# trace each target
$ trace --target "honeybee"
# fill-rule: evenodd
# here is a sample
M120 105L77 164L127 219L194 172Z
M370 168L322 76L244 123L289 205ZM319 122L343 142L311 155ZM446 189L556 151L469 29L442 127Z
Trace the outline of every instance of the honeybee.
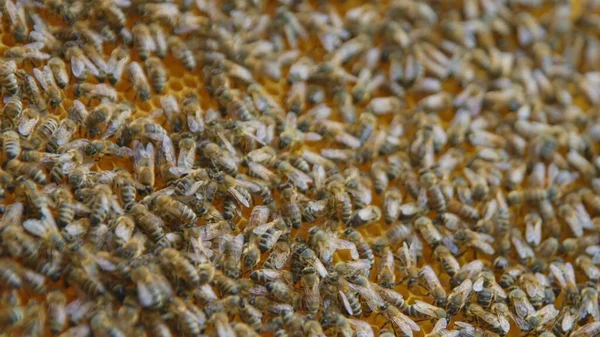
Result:
M497 316L492 313L487 311L480 306L476 304L471 303L467 303L465 307L464 311L467 317L471 317L482 321L488 326L496 333L506 333L511 326L502 326L503 323L501 323Z
M15 132L11 130L6 130L2 135L2 144L3 154L6 159L13 159L19 157L21 151L20 136Z
M6 89L11 95L16 95L19 89L19 85L18 80L16 74L17 68L15 60L9 60L5 61L0 61L0 85Z
M97 84L85 83L78 83L75 87L75 98L83 97L91 101L94 99L96 99L100 101L107 100L114 103L117 99L117 94L116 90L112 87L106 84L102 83Z
M472 288L473 284L470 279L466 279L460 284L452 290L447 299L448 304L447 309L447 315L453 316L459 313L470 298L472 293Z
M47 311L49 329L53 334L57 334L63 330L67 322L66 302L66 298L63 292L59 291L52 291L47 294L46 298L48 306L48 313Z
M167 302L168 297L172 295L172 291L168 282L160 277L160 275L154 273L146 266L137 266L132 270L131 277L132 281L136 284L138 301L143 308L160 308Z
M142 102L146 102L151 96L151 91L150 86L141 65L136 61L129 63L126 67L126 71L128 76L128 80L131 82L135 92L134 100L139 96Z
M193 71L196 67L196 60L192 52L183 41L178 36L172 35L167 38L167 43L174 57L180 61L185 69L189 71Z
M136 179L145 187L145 193L152 191L154 185L155 179L154 167L155 159L155 152L152 143L148 143L144 149L142 143L136 140L133 145L133 153L135 172Z
M184 203L167 195L159 195L151 199L149 203L149 207L152 212L158 214L167 223L174 225L183 227L195 224L197 219L196 214Z
M554 262L549 265L550 271L552 275L566 294L568 301L574 303L578 301L580 297L578 289L576 283L574 269L571 263L566 263Z
M440 307L446 307L447 302L446 293L440 282L438 277L436 273L431 266L427 265L421 268L418 273L419 280L431 294L435 301L435 304Z
M14 175L22 175L29 178L38 184L43 185L48 184L47 176L41 166L36 163L23 162L17 159L11 159L5 163L4 167L6 170Z
M150 80L151 85L154 92L158 94L163 92L167 78L167 74L163 64L161 60L155 57L150 57L144 62L144 66Z
M398 328L407 336L412 337L413 335L413 331L420 331L420 327L410 318L405 315L399 310L395 307L389 304L385 304L381 306L383 315L387 318L389 323Z
M115 323L112 318L108 315L106 311L100 310L93 315L90 320L90 327L93 334L99 336L103 335L108 336L125 336L125 334Z
M237 176L237 166L235 158L228 152L223 151L217 144L209 142L204 142L199 145L199 147L203 152L207 159L211 161L213 165L221 168L228 174L232 176Z
M358 253L355 246L352 242L341 239L335 236L332 232L322 229L318 226L310 229L308 234L309 234L308 242L311 247L314 248L316 253L318 253L320 260L329 265L333 260L333 255L336 250L341 249L345 249L350 250L350 253L353 259L358 258Z
M418 280L418 269L416 265L417 261L416 252L415 250L410 248L406 242L403 242L402 246L398 249L397 254L401 267L404 273L404 279L407 280L409 288L411 288L417 284Z
M600 331L600 322L590 322L581 327L577 330L573 332L570 336L575 337L591 337L597 335Z
M49 246L60 251L64 249L66 243L62 235L58 230L53 222L54 221L46 221L32 218L25 220L22 224L26 231L30 233L43 239L49 244Z
M186 288L194 288L200 285L200 277L193 264L184 257L177 250L170 248L165 248L160 253L160 259L161 263L164 267L165 272L173 274L177 280L182 280Z
M82 49L86 56L92 63L88 68L95 67L95 70L92 72L99 81L104 82L107 73L109 69L107 63L103 57L97 49L91 44L84 44Z
M466 278L472 279L476 275L483 270L484 266L483 262L480 260L474 260L470 262L463 265L451 279L451 285L457 285L463 282Z
M585 255L581 255L576 258L575 263L586 275L590 281L598 281L600 278L600 269L594 263L593 259Z

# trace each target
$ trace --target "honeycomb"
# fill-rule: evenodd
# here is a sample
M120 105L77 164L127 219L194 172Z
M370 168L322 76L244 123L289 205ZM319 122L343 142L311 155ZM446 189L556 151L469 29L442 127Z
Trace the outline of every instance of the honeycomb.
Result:
M572 78L558 73L551 84L552 90L564 89L572 102L563 103L562 98L543 100L540 97L528 97L530 95L523 86L528 84L526 80L515 90L523 90L518 97L519 108L531 104L531 109L513 109L508 102L498 102L499 107L491 106L497 103L490 98L490 105L481 107L481 113L474 113L468 128L487 130L494 136L500 135L502 146L475 146L475 140L465 140L455 145L446 141L436 150L429 166L420 161L429 159L410 158L406 164L414 175L391 178L390 168L394 163L388 158L400 153L410 157L417 139L423 137L424 130L433 130L426 125L432 125L435 132L441 129L450 138L452 129L457 123L459 110L466 108L455 101L470 83L485 90L501 89L505 85L502 81L515 81L520 76L513 74L532 67L544 67L537 64L538 60L527 60L520 64L515 59L508 69L501 69L499 76L488 75L488 69L478 64L486 61L476 58L482 54L468 55L474 80L465 80L462 73L449 75L436 83L436 73L430 69L424 70L414 84L390 88L388 76L394 56L386 55L373 68L373 75L385 74L386 82L371 93L371 97L351 104L356 109L356 119L366 116L374 99L394 96L400 100L389 113L375 114L376 131L392 132L391 127L400 123L399 147L390 154L361 158L362 152L376 135L370 136L361 145L349 150L349 160L335 160L335 165L343 175L346 169L358 168L359 178L369 189L375 188L377 163L383 159L385 175L389 176L383 193L372 192L368 204L383 208L387 192L396 187L402 196L403 212L411 206L420 203L416 216L397 217L390 225L384 221L385 214L377 216L372 223L354 226L373 247L396 225L411 229L411 233L389 247L389 252L393 255L393 272L396 282L392 289L402 295L408 306L420 303L435 304L435 299L420 279L415 286L410 286L407 268L402 267L403 243L420 242L424 247L417 262L417 271L426 266L431 266L448 296L455 290L458 284L444 271L434 252L434 246L449 245L462 241L451 225L445 225L441 215L453 207L448 202L458 200L448 197L445 190L441 198L446 199L446 206L436 211L435 193L423 190L425 175L433 172L435 179L451 185L465 174L463 169L468 166L477 172L476 165L486 166L487 161L494 163L501 173L501 184L496 182L498 177L487 176L484 185L492 190L488 196L474 202L476 211L484 215L488 208L499 207L501 198L496 199L495 193L499 191L510 200L516 193L525 193L537 187L532 187L537 162L556 164L568 182L561 185L561 195L549 205L557 213L558 230L551 228L552 219L546 218L541 207L534 202L510 201L509 234L486 229L492 216L479 222L465 219L469 217L461 214L461 224L479 237L465 247L458 247L455 257L461 267L481 260L486 271L490 271L495 281L501 281L506 271L495 267L495 258L504 255L508 261L509 268L522 263L528 272L544 274L551 281L547 288L556 296L556 301L551 302L559 313L534 331L521 331L518 320L531 319L541 307L537 303L534 311L522 317L514 313L516 305L510 296L505 301L498 294L494 301L500 303L506 302L511 316L506 318L511 329L491 332L492 328L484 319L471 316L466 307L448 318L448 332L433 331L435 324L444 320L410 313L406 310L403 312L417 323L420 331L413 331L415 336L495 336L495 335L520 336L547 333L562 319L565 311L572 308L579 313L585 304L584 289L594 289L595 295L589 304L597 309L598 278L589 276L599 263L600 236L597 216L599 215L600 208L583 196L585 189L592 190L595 198L600 193L596 171L600 168L596 153L598 150L597 104L600 102L600 96L597 96L600 80L597 79L598 62L597 51L592 43L597 42L600 31L599 5L594 1L527 0L485 1L486 0L438 1L397 0L397 1L223 1L197 0L195 1L161 2L165 7L152 13L153 5L161 1L132 0L130 1L102 0L97 2L75 0L76 1L46 0L46 1L6 0L3 5L0 55L5 55L4 61L11 58L6 56L7 50L36 41L36 36L28 35L28 41L17 42L15 36L15 19L10 11L13 3L31 34L35 20L31 15L36 12L50 28L50 34L59 35L62 29L74 29L96 27L113 19L107 17L110 8L119 8L126 16L123 27L131 31L137 22L152 23L151 13L162 19L156 21L171 35L175 35L169 20L197 22L202 30L207 23L215 25L207 35L193 32L179 35L195 56L197 64L194 70L186 69L171 51L161 60L168 73L163 93L152 92L151 99L143 103L126 73L113 87L117 91L117 102L128 102L132 107L132 114L125 123L130 125L149 116L156 116L153 121L167 130L169 138L181 139L182 133L174 130L167 113L160 112L164 107L161 100L171 94L182 108L185 100L191 93L197 96L205 117L208 116L215 122L213 125L208 117L206 121L208 131L230 121L244 121L235 111L232 114L223 106L223 102L208 87L205 70L219 67L219 56L210 52L226 54L230 49L241 48L243 37L238 39L237 35L244 36L241 20L245 16L264 14L272 21L284 8L297 13L317 10L331 17L335 13L342 19L344 27L352 31L341 43L356 37L354 29L369 36L369 29L377 32L372 33L371 46L340 66L356 78L347 82L335 83L336 88L330 86L331 78L321 78L308 84L309 88L320 87L326 98L320 103L333 108L322 120L311 121L308 132L320 133L319 141L305 140L294 147L278 147L281 135L285 131L285 120L276 120L276 137L268 144L276 149L279 159L284 159L286 155L302 154L304 150L323 154L326 149L348 150L342 141L321 127L327 124L323 120L342 122L344 130L352 133L356 140L356 128L362 126L359 122L348 123L344 120L344 108L338 108L334 90L340 88L349 95L364 66L362 56L374 46L380 47L382 53L407 55L420 52L411 49L412 45L399 50L384 50L390 39L414 39L436 48L444 48L434 45L452 35L452 29L442 25L453 20L466 20L463 29L479 29L477 24L491 25L488 21L498 17L485 17L496 10L495 5L507 10L514 18L501 17L501 20L515 20L510 22L512 35L516 35L518 29L530 29L531 27L518 27L539 19L546 34L538 40L558 55L548 62L561 62L571 56L575 75ZM14 269L21 278L25 278L24 270L31 269L23 256L12 251L9 246L12 242L7 236L0 237L0 333L7 336L160 336L149 331L148 317L162 317L173 336L199 335L181 328L189 317L173 316L172 308L176 307L174 300L165 300L159 308L141 308L143 305L137 297L140 285L132 282L131 270L148 263L161 254L159 247L149 243L145 247L149 254L131 263L123 282L127 302L114 291L106 291L112 294L93 297L87 293L86 285L78 284L69 273L78 266L66 249L60 253L67 256L60 278L53 279L38 269L37 273L43 277L44 289L37 292L25 281L23 286L10 286L10 272ZM331 60L338 48L329 52L324 49L322 41L315 37L312 31L307 39L299 38L297 48L290 48L289 36L275 33L263 34L275 41L280 38L285 52L291 49L299 50L291 63L281 67L282 74L278 80L271 77L260 65L255 68L246 65L256 83L258 83L265 92L284 108L273 114L274 117L286 116L288 110L296 110L288 102L290 94L296 89L289 79L290 65L309 55L317 65ZM325 298L321 298L321 307L315 316L307 316L303 304L294 303L294 313L302 316L299 330L294 330L294 321L282 324L283 329L259 329L253 333L260 335L287 335L317 336L321 330L326 335L345 335L324 323L327 310L324 306ZM372 328L372 333L360 331L353 325L351 336L390 335L407 334L397 327L392 334L384 335L392 330L394 326L384 308L369 308L367 296L358 291L363 314L352 317L338 302L331 312L340 312L346 319L363 320ZM48 324L52 309L48 309L50 290L65 295L66 303L71 305L70 311L78 300L89 301L96 306L81 322L74 322L73 312L68 312L70 321L63 327L53 332ZM341 218L335 202L326 205L334 209L312 223L304 218L298 228L288 228L291 242L305 240L310 244L310 231L315 228L326 229L332 225L334 236L325 240L339 240L346 227L353 227ZM65 50L50 51L47 45L40 50L51 55L65 58L70 79L68 87L60 91L63 101L56 109L48 108L48 115L40 114L41 121L50 116L60 122L67 119L75 99L78 99L91 111L102 102L75 97L75 86L79 82L72 76L70 60L64 55ZM486 45L485 25L481 35L473 36L473 47L479 47L485 58L489 49L496 49L519 58L519 52L537 57L536 50L530 46L521 48L519 36L501 36L500 34L491 36L492 42L500 43L492 46ZM320 191L312 183L317 180L311 171L311 188L304 192L297 181L283 176L275 164L270 164L269 169L281 178L281 185L272 183L270 186L277 207L285 213L286 199L282 195L287 187L285 180L301 193L300 203L303 207L320 193L333 193ZM557 239L558 246L552 256L542 256L539 242L535 244L523 241L523 250L531 249L531 261L520 257L518 233L524 236L528 230L535 231L535 226L527 223L533 211L541 214L542 243L549 243L551 238ZM17 202L25 204L24 216L14 224L0 219L0 234L8 231L5 229L19 225L19 222L36 217L32 197L17 193L21 187L17 184L3 184L7 215ZM217 289L218 299L215 302L237 296L251 298L260 296L269 289L251 278L252 271L264 268L264 261L270 256L270 251L261 253L260 262L254 269L242 268L240 284L248 288L230 296ZM237 204L236 215L231 222L232 231L224 230L224 237L230 241L235 235L244 234L245 245L247 242L250 215L256 206L267 204L262 196L253 195L249 207ZM96 180L100 175L123 168L135 174L133 158L106 155L83 155L87 159L93 160L91 171L97 173ZM354 17L357 21L368 12L387 13L394 5L407 11L398 15L406 17L398 19L398 26L405 24L416 30L404 32L391 32L378 20L356 23L357 27L351 26ZM185 175L170 180L158 173L157 166L153 193L146 193L138 187L137 202L148 207L155 207L150 198L163 192L170 195L172 187L181 181ZM94 197L77 194L77 188L71 187L68 178L45 185L37 184L33 191L47 194L53 216L58 217L58 211L54 205L55 185L65 186L79 199L78 201L89 206ZM584 298L575 300L568 297L572 294L564 289L557 275L549 266L552 261L556 266L571 263L575 267L576 291ZM556 127L547 133L558 139L553 158L540 159L534 147L546 145L537 143L537 133L543 133L542 128ZM234 144L236 155L241 157L236 164L239 174L256 175L248 166L249 154L238 142L239 134L228 134L229 129L225 129L227 141ZM114 244L113 227L103 248L94 250L86 236L85 249L89 249L97 259L107 252L120 263L123 256ZM170 295L184 300L207 313L212 303L206 303L195 294L198 289L177 289ZM432 226L441 233L444 239L431 245L425 231L417 229L417 217L432 219ZM522 161L526 166L525 177L510 189L503 184L516 166L515 161ZM378 270L380 270L387 250L376 252L375 263L367 272L372 285L380 288ZM444 155L454 150L461 151L459 162L448 173L436 166ZM327 264L328 274L340 263L356 260L348 249L336 249L331 264ZM39 61L17 60L17 68L30 76L34 76L34 69L40 69L46 64L46 60ZM201 335L234 336L227 331L219 331L214 321L207 317ZM198 149L194 168L219 169L219 166L206 160L207 154ZM229 77L227 88L237 93L247 94L249 83ZM205 202L223 213L225 205L232 198L220 189L214 202ZM108 61L114 49L125 43L119 38L116 42L102 41L102 56ZM579 317L571 330L594 326L595 314ZM240 314L241 308L225 308L229 321L249 324ZM297 109L298 121L311 117L311 109L319 108L319 105L305 102L305 107ZM285 316L262 311L261 326L267 327ZM66 15L77 11L78 6L90 7L72 26L66 22ZM53 251L49 244L29 229L23 234L47 250ZM451 103L428 102L432 106L426 106L425 99L440 93L450 95ZM562 211L567 209L561 206L574 204L583 206L575 220ZM14 325L6 315L9 308L22 308L22 315ZM130 62L139 62L144 67L136 46L128 46ZM218 36L225 36L224 32L216 30L222 25L236 31L231 36L231 40L218 41ZM295 296L300 296L305 289L304 280L290 283ZM57 159L37 163L48 177ZM570 151L581 152L585 163L580 166L572 159L567 159ZM20 134L23 149L46 151L45 148L31 148L30 137ZM504 123L514 129L515 121L520 119L531 123L516 131L501 128ZM202 136L218 144L222 151L227 149L226 141L219 136ZM90 137L84 126L81 126L72 139L92 138L98 140L98 137ZM25 92L17 94L22 96L24 108L33 107L32 97ZM455 322L467 322L486 331L471 332ZM89 74L83 82L92 84L109 83ZM564 22L577 28L567 28L563 35L555 32L556 26ZM131 306L139 311L135 313L143 318L127 317L123 309ZM210 228L210 222L199 215L195 227ZM514 149L519 144L512 142L515 138L525 139L525 150L520 152ZM408 183L415 182L423 192L413 197ZM476 305L482 296L478 292L472 292L467 301ZM585 224L581 236L572 228L587 220L583 218L587 214L589 222ZM167 220L165 230L173 234L188 233L189 229L172 230ZM2 132L14 128L3 113ZM251 335L252 332L243 330L240 325L234 325L237 336ZM464 13L473 10L481 14L483 22L476 15L467 21ZM594 259L591 266L581 267L581 256ZM571 336L591 336L600 334L598 327L595 333L585 333L583 329ZM225 267L210 259L208 263L223 274ZM214 38L218 46L199 47L206 40ZM99 328L92 319L101 317L98 312L107 314ZM171 4L179 8L175 16L165 13ZM157 149L161 143L151 137L144 138L143 143L154 143ZM66 238L68 249L79 246L77 241ZM220 15L217 18L208 18L211 5ZM285 302L273 295L262 296L275 303ZM22 75L18 76L18 85L25 91L25 81ZM3 154L3 169L8 171L6 149ZM579 43L585 45L577 56L577 50L569 50ZM84 38L75 41L80 47L91 42ZM177 243L171 243L183 253L188 253L192 248L177 247ZM97 277L108 284L111 273ZM216 239L206 240L215 245L228 245ZM122 214L131 214L129 209L121 202ZM76 334L74 328L90 326L90 332L84 329ZM461 51L450 61L458 63L461 60ZM27 172L11 172L15 180ZM325 277L321 277L322 296L326 288ZM318 21L324 18L315 16L314 29L320 28ZM111 185L114 195L110 197L118 198L119 189ZM361 279L350 278L347 281L354 286ZM207 284L216 289L219 287L214 279ZM434 22L428 26L429 15L436 15ZM426 89L426 78L436 89ZM358 216L358 207L354 203L353 217ZM101 269L99 260L88 262ZM110 142L120 142L116 136L108 138ZM96 181L85 188L95 192L92 185L98 184ZM335 22L321 23L329 29ZM514 289L510 287L502 287L507 294ZM534 264L538 262L545 264L537 270ZM171 270L161 265L161 269L166 274ZM468 182L474 191L478 183ZM307 328L316 322L315 332ZM474 284L480 273L471 276ZM586 177L586 168L592 171L591 176ZM161 218L165 216L161 211L154 211ZM3 136L3 146L6 147L7 138ZM534 295L526 294L533 303ZM588 81L589 88L584 87L583 81ZM449 49L439 49L450 55ZM357 195L350 193L355 203ZM482 148L490 151L481 155ZM293 268L292 263L286 264L286 268ZM539 96L545 88L538 88ZM114 221L114 214L106 216ZM106 223L109 228L113 226L109 220ZM524 288L525 281L517 281ZM114 24L107 24L112 29L116 27ZM497 142L496 138L484 141ZM556 108L556 101L560 101L559 108ZM560 130L559 126L564 123L566 126ZM541 198L548 198L548 191ZM578 171L577 176L568 175ZM13 302L16 299L21 303L18 305ZM392 37L385 34L400 34ZM218 59L213 64L211 57ZM58 3L58 9L51 9ZM178 152L179 144L174 142ZM136 234L142 230L136 227ZM106 326L113 326L112 332ZM459 194L458 188L452 193ZM459 209L450 212L460 213ZM10 96L3 90L6 98ZM67 230L60 228L62 234ZM124 145L133 148L131 144ZM444 306L441 309L450 310Z

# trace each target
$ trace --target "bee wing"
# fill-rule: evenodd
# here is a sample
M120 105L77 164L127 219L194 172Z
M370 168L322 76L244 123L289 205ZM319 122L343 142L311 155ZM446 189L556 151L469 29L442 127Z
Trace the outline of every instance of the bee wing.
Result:
M541 325L544 325L552 320L558 316L559 312L554 306L554 304L548 304L542 308L538 311L537 312L538 315L540 315L542 320Z
M447 328L447 322L445 318L440 318L435 324L431 332L431 334L439 333L441 331Z
M259 236L265 233L266 231L274 226L276 222L274 221L267 223L256 226L253 230L253 232L254 234Z
M228 187L228 192L241 204L248 208L249 206L250 208L250 202L234 187L230 187L229 189Z
M85 66L94 76L98 76L100 75L100 71L99 70L94 63L89 60L90 59L85 56L81 56L81 60L82 62Z
M320 134L313 132L309 132L305 133L298 133L301 134L303 139L306 141L320 141L322 140L322 136ZM356 145L355 142L354 145Z
M391 317L391 319L403 333L410 337L414 336L412 331L420 331L420 327L413 320L402 313L400 312L399 311L397 316Z
M355 244L352 242L346 240L340 239L336 239L336 243L335 246L339 249L343 249L350 250L350 252L352 259L358 259L359 255Z
M473 286L473 282L469 279L467 278L458 286L452 291L452 293L457 294L463 294L463 296L467 297L471 292L474 287Z
M575 274L573 266L570 262L566 262L568 263L565 263L562 269L567 282L569 282L575 284L576 284L575 278Z
M430 316L434 318L438 317L436 313L436 312L439 308L436 307L428 303L418 300L417 299L413 305L416 310L421 313L425 315Z
M480 277L473 283L473 289L475 292L479 292L483 290L484 286L484 282L485 282L484 278Z
M44 91L47 91L49 86L49 85L47 82L44 74L43 71L37 68L34 68L33 71L35 78L37 79Z
M522 331L531 331L533 327L532 327L530 323L529 323L524 319L523 319L517 315L516 315L511 311L509 311L509 314L513 320L519 327Z
M173 95L168 95L160 98L160 100L161 106L166 113L169 118L173 113L178 114L180 113L180 109L178 104L177 101Z
M598 310L598 301L594 301L588 297L583 297L580 305L579 312L579 316L582 317L587 317L588 314L593 316L596 321L599 315Z
M226 150L233 155L236 155L236 152L234 147L224 134L221 132L217 132L217 135L222 142Z
M535 313L535 309L527 299L525 298L526 299L522 299L515 301L514 302L514 308L516 313L520 318L524 318L530 315L531 314Z
M143 282L137 282L137 293L138 299L143 308L150 307L153 303L153 298L151 293L147 285Z
M161 150L163 155L167 162L174 163L175 163L176 159L175 154L175 149L172 141L170 137L163 137L163 140L161 146Z
M285 250L287 251L280 251L274 254L277 254L272 258L273 264L277 269L279 269L283 267L287 262L291 253L289 250Z
M362 320L356 319L352 319L348 318L347 320L350 325L355 331L354 336L359 337L374 337L374 333L372 328L370 324Z
M25 116L22 116L19 121L18 130L21 135L26 136L30 135L33 130L37 124L39 120L39 117L37 116L33 118L29 118Z
M506 317L507 316L502 315L498 315L498 319L501 327L504 332L507 333L510 331L510 323Z
M194 147L190 147L185 149L183 149L180 147L178 156L177 161L177 166L182 168L186 168L190 169L193 168L194 163L195 159L195 151Z
M341 300L343 306L346 310L349 315L354 315L352 308L349 301L345 295L341 290L338 290L339 296Z
M22 225L25 230L31 234L36 235L34 236L42 237L47 234L48 230L49 229L45 226L43 221L38 219L35 219L31 218L33 219L28 219L24 221L23 221Z
M491 286L492 291L499 297L502 298L506 298L507 296L504 290L499 285L494 282ZM543 294L543 289L542 291L542 296Z
M10 23L14 23L18 22L19 19L17 9L15 5L12 1L6 1L5 4L5 9L9 17L9 20L12 22Z
M350 288L359 293L367 303L371 310L376 311L386 303L379 294L370 286L361 286L351 283L349 283Z
M252 172L262 179L268 181L272 181L272 180L277 178L277 175L272 172L266 167L261 164L253 162L254 161L248 161L248 166Z
M231 245L230 243L231 251L232 255L234 256L236 261L240 261L243 249L244 239L243 234L239 234L231 240Z
M567 283L562 271L556 264L550 264L550 267L549 267L552 274L561 287L565 287Z
M323 264L320 259L314 258L316 259L312 259L309 264L316 269L320 276L323 277L327 276L328 274L326 267Z
M82 77L85 73L86 69L86 65L79 57L75 56L74 56L72 57L71 58L71 68L72 72L75 77Z
M204 122L201 115L199 111L198 111L193 115L189 115L187 116L188 128L189 128L191 132L200 132L204 130Z
M578 316L577 314L573 315L569 310L566 310L565 314L563 316L561 324L561 327L563 331L570 331L574 326L577 320Z

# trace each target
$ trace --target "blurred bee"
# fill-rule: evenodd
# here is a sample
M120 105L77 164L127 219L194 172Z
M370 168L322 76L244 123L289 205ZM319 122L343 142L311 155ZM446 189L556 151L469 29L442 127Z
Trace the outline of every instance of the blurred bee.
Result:
M155 311L144 311L142 317L142 322L148 329L150 336L155 337L171 337L172 333L169 327L163 319L160 313Z
M125 333L120 329L119 329L115 323L108 315L105 310L100 310L93 315L90 320L90 327L93 334L100 336L105 336L124 337Z
M199 149L203 152L207 159L211 161L213 165L222 169L228 174L232 176L236 176L238 168L235 160L233 156L228 152L223 151L217 144L209 142L204 142L199 145Z
M473 290L478 293L478 304L486 308L490 308L491 302L497 298L506 298L506 294L502 288L496 283L495 277L492 272L487 271L483 271L474 277L475 282L473 284Z
M576 283L575 278L575 274L574 269L571 263L566 263L554 262L549 265L550 271L553 277L554 277L561 288L566 294L567 298L570 303L575 303L579 300L580 296Z
M343 184L337 181L334 181L328 185L328 189L332 195L334 199L335 203L335 208L341 219L344 223L348 223L352 217L353 213L351 200Z
M310 315L316 315L320 308L321 299L319 285L320 287L320 280L319 276L314 268L310 267L306 267L302 272L302 281L303 289L302 302L304 307Z
M552 202L556 200L560 197L561 193L557 186L552 186L547 189L536 188L523 191L511 191L508 195L507 200L510 205L521 204L528 204L535 203L543 201L548 200Z
M41 336L43 335L46 323L46 312L42 304L41 305L38 301L30 300L26 308L24 314L27 318L23 323L23 333L28 336Z
M541 308L541 309L530 314L524 319L518 317L513 315L513 318L521 330L528 332L534 330L536 331L540 330L547 324L553 320L558 316L559 312L554 306L554 304L550 304Z
M579 312L579 319L585 319L589 316L591 316L595 322L600 319L600 311L598 303L598 292L595 288L587 286L581 290L581 302Z
M479 305L471 303L467 303L464 308L464 312L466 316L481 321L491 328L493 332L500 333L506 333L510 327L503 326L497 316L492 313L487 311ZM505 331L505 327L507 330Z
M167 79L167 75L166 70L163 64L163 61L155 57L150 57L144 62L144 66L150 80L151 85L154 92L158 94L162 93Z
M420 331L420 327L410 318L405 315L399 310L394 306L386 304L381 307L382 313L387 319L387 323L391 324L395 329L395 327L399 328L401 332L407 336L413 336L413 331Z
M117 84L120 80L122 76L125 71L126 67L130 60L129 50L121 46L117 46L111 53L111 55L106 65L106 70L108 77L109 82L113 85Z
M586 275L591 282L597 282L600 278L600 268L594 264L594 260L586 255L581 255L576 258L575 263Z
M378 266L377 278L377 282L380 286L384 288L393 289L396 284L396 280L395 271L396 269L394 261L394 257L392 252L388 247L384 252Z
M453 316L459 313L463 308L470 298L472 293L472 288L473 284L470 279L466 279L451 291L453 292L448 296L447 301L447 311L448 315Z
M195 224L197 219L196 214L184 203L167 195L159 195L151 199L149 203L149 207L152 212L158 214L165 222L175 226L179 226L183 227Z
M400 263L401 269L404 273L404 278L408 283L408 287L411 288L417 284L418 280L418 269L416 265L417 261L416 254L415 250L410 248L406 242L403 242L402 246L398 250L396 253Z
M9 94L13 95L17 94L19 89L19 85L18 80L16 75L17 67L16 62L13 60L0 61L0 85L6 89Z
M399 189L395 187L391 187L386 191L384 195L383 208L383 212L384 218L387 224L391 224L399 218L400 214L400 208L402 201L402 195Z
M507 289L513 286L514 284L518 279L525 271L525 267L519 264L515 265L513 265L506 268L500 279L499 283L502 288Z
M288 218L294 228L299 228L301 224L302 219L302 215L301 210L299 206L297 198L298 198L296 189L291 185L288 184L282 188L281 195L282 199L284 202L283 215Z
M2 135L2 144L3 154L5 158L9 160L19 157L21 151L20 136L15 132L11 130L6 130Z
M386 163L380 160L373 163L370 168L370 174L372 178L374 187L377 194L383 193L387 188L389 181L388 177L385 170Z
M48 221L36 219L28 219L23 222L23 226L26 231L34 235L43 239L52 248L61 251L65 248L66 243L62 235L58 230L55 225L52 221Z
M112 87L106 84L102 83L97 84L85 83L78 83L75 87L75 94L74 92L76 98L83 97L91 101L96 99L100 101L107 100L114 103L117 99L117 94L116 90Z
M160 308L167 302L168 297L172 295L172 291L167 281L163 279L158 275L154 273L146 266L137 266L132 270L131 277L132 281L136 284L138 301L143 308Z
M36 183L42 185L46 185L48 182L46 174L43 170L41 166L36 163L23 162L17 159L12 159L4 163L4 169L13 174L14 175L22 175L27 177L31 179Z
M183 41L178 36L172 35L167 38L167 43L174 57L180 61L185 69L189 71L193 71L196 67L196 60L192 52Z
M168 274L173 274L176 280L181 280L186 288L194 288L200 286L200 276L192 263L182 256L180 252L171 248L165 248L160 253L160 259L161 263L164 267L165 272Z
M135 92L134 100L139 96L142 102L146 102L151 96L151 91L150 86L142 68L142 67L139 63L134 61L130 63L126 66L126 72L128 76L129 81L131 82Z
M31 100L32 104L37 110L43 114L47 113L47 107L46 102L44 99L45 96L42 93L34 77L29 75L22 70L17 71L17 76L24 79L23 87L26 95Z
M142 23L137 23L132 27L131 32L133 36L133 43L139 58L144 62L150 55L150 53L156 50L156 44L152 36L149 28L146 24Z
M434 225L432 221L427 217L419 217L414 221L414 226L421 234L427 243L432 247L436 247L442 240L442 235Z
M291 254L291 248L288 242L280 241L275 244L269 255L263 264L263 268L276 269L278 270L284 267L287 263Z
M446 307L447 303L447 298L446 293L440 282L438 277L436 273L431 266L427 265L421 268L418 273L419 281L429 292L435 301L435 305L441 307Z
M10 24L11 30L16 41L22 43L26 42L29 32L26 17L26 13L24 7L22 3L18 2L16 4L11 1L7 1L4 6L4 9L8 15Z
M155 181L155 173L154 169L155 157L155 152L152 143L148 143L145 148L140 141L135 141L133 145L133 151L134 164L136 180L140 182L145 188L145 193L148 193L152 191Z
M60 89L65 89L69 82L69 78L64 61L58 57L52 57L47 64L53 76L54 80Z
M493 255L495 251L492 245L490 244L494 242L494 237L488 234L476 232L465 228L458 230L453 236L454 240L459 247L472 247L481 252L485 254Z
M56 334L62 331L65 327L67 322L66 301L66 297L62 291L55 290L50 292L46 295L46 299L48 306L48 310L47 314L48 320L48 325L51 333Z
M69 279L69 283L71 283L75 285L82 290L82 291L90 296L95 296L93 297L101 296L106 293L106 289L104 285L96 278L91 276L85 271L81 268L71 268L65 275Z

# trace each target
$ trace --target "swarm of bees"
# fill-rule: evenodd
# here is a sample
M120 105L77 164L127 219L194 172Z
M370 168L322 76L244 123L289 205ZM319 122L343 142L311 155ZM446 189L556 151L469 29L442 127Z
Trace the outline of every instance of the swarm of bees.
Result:
M106 0L0 0L3 45L0 49L0 88L2 92L0 194L0 336L122 337L217 336L470 337L497 336L590 337L600 335L600 156L600 2L592 0L460 0L396 0L332 5L328 1Z

